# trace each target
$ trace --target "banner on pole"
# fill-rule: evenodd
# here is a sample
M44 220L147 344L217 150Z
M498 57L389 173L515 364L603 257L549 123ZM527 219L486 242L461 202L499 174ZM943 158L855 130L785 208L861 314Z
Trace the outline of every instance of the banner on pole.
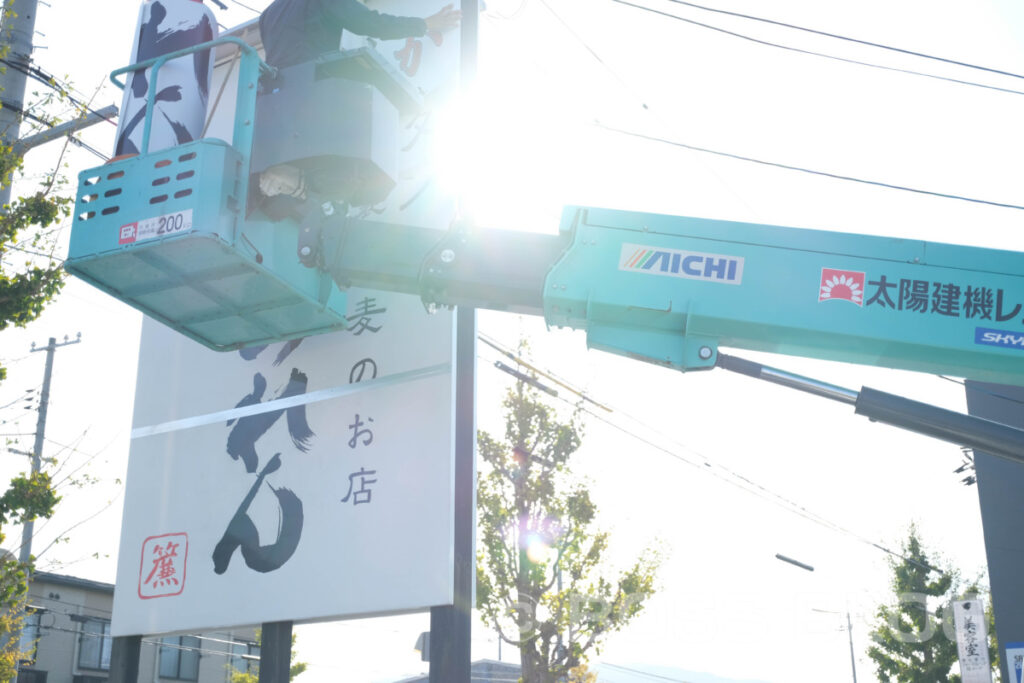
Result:
M987 621L983 602L979 599L953 601L953 609L962 683L992 683L991 670L988 649Z

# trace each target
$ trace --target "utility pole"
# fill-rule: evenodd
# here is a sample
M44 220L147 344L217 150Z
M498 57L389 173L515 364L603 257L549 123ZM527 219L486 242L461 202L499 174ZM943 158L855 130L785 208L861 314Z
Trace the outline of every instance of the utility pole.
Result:
M54 353L58 347L80 343L82 333L78 333L76 339L70 342L66 334L63 342L59 343L51 336L46 347L40 348L33 342L30 352L47 351L47 356L45 364L44 377L38 411L34 447L31 456L31 472L33 476L41 470L41 458L45 434L45 428ZM34 520L28 519L23 522L22 541L19 554L19 562L23 565L27 564L31 558L32 537L34 532ZM21 627L19 623L18 628L12 631L11 638L12 642L18 644L21 639ZM20 669L20 657L16 668ZM30 578L31 574L27 571L26 575ZM16 678L9 683L15 683Z
M33 41L38 0L11 0L10 5L4 12L0 29L0 46L8 46L7 65L0 76L0 141L4 146L9 146L19 155L23 155L33 147L65 135L69 135L101 121L108 120L117 114L117 108L112 105L98 112L92 112L87 116L77 118L51 131L19 140L20 126L24 117L25 95L28 71L32 66ZM0 211L10 203L12 178L7 181L0 179Z
M44 377L38 412L34 446L31 455L31 472L33 476L41 470L41 457L44 443L47 412L54 354L57 348L67 345L81 343L81 333L75 339L69 341L66 335L64 341L59 344L55 338L50 337L46 347L37 348L34 342L30 352L46 351L47 355L45 365ZM34 521L29 519L24 522L19 558L19 562L26 564L31 558L31 547L34 530Z
M846 615L850 649L853 683L857 683L856 669L855 654L852 635L852 624L850 616L849 608L847 605Z
M36 15L38 0L13 0L4 12L0 32L0 44L10 46L6 59L10 63L0 76L0 140L4 145L13 147L19 137L20 126L23 116L27 74L25 73L31 64ZM0 209L10 203L10 180L0 187Z

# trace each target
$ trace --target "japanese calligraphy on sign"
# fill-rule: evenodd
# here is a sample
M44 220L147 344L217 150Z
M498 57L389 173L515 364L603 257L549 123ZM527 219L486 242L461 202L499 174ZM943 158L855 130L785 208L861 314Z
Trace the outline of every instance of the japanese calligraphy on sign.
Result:
M452 455L451 430L453 315L448 312L428 316L417 297L352 290L347 314L360 329L223 353L212 352L152 321L144 323L117 581L137 583L138 591L116 592L112 632L116 635L199 630L284 620L303 621L424 609L451 601ZM394 570L416 564L416 578ZM341 585L347 590L321 591L320 587Z
M166 534L161 536L148 538L143 543L138 592L140 599L146 599L178 595L184 590L188 552L188 534Z
M962 683L991 683L991 667L989 658L985 608L980 599L970 599L953 602L953 611L961 674Z

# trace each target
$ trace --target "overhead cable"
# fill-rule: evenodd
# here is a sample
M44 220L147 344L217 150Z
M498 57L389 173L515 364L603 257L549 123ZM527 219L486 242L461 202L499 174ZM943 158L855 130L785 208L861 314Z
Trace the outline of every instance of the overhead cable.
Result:
M72 88L66 84L60 83L55 77L36 66L31 66L0 57L0 63L14 69L55 90L64 96L73 104L88 112L93 114L116 126L112 117L103 116L97 111L93 109L86 103L69 94Z
M630 437L694 468L709 474L722 481L827 529L849 537L889 555L928 570L944 575L947 573L936 567L923 563L871 540L810 510L804 506L760 484L732 469L722 465L692 448L662 433L638 419L618 409L614 409L615 413L622 415L634 423L694 455L699 461L681 455L677 450L663 446L647 438L624 426L617 424L605 416L581 407L583 412ZM578 405L562 397L556 398L572 406Z
M1019 79L1024 79L1024 74L1020 74L920 52L819 30L743 13L702 5L684 0L666 0L669 2L705 11L742 18L831 38L917 57Z
M1020 205L922 189L828 172L750 157L703 147L607 125L597 121L594 125L607 131L631 137L738 160L835 179L948 199L1017 210L1024 210L1024 206Z
M1024 91L1011 89L907 69L877 64L781 44L761 39L748 35L690 19L650 7L623 0L610 0L616 3L679 21L762 45L802 54L820 57L836 61L928 78L1019 95L1024 95Z

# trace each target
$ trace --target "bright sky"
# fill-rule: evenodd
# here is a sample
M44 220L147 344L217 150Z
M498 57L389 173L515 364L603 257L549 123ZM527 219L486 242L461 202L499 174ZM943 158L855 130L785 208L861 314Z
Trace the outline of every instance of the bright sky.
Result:
M594 123L765 160L899 185L1008 203L1024 204L1024 142L1018 134L1024 96L774 49L606 0L491 0L481 27L480 110L473 128L477 216L486 225L554 232L562 204L578 204L1022 249L1021 211L885 189L716 157L604 131ZM669 675L672 668L741 679L791 683L848 680L850 665L844 611L851 609L859 681L875 680L866 651L871 614L888 589L887 557L868 542L896 549L913 520L927 543L971 577L984 571L985 557L976 490L951 472L963 462L958 448L856 418L849 408L721 372L682 375L585 349L583 333L544 333L542 322L483 312L479 330L511 347L522 332L530 335L536 362L617 409L608 419L662 448L592 419L576 463L581 474L590 478L603 525L613 531L612 561L624 565L644 547L657 542L667 554L657 597L633 626L609 639L597 661ZM10 371L0 390L0 407L41 384L43 353L28 354L30 343L82 332L83 343L57 351L45 453L100 479L96 485L66 490L61 512L38 533L35 549L45 547L57 532L98 513L44 555L44 568L113 582L121 504L119 479L126 468L139 316L112 299L73 280L38 323L0 335L0 352ZM723 8L1008 71L1024 72L1024 9L1011 0L930 0L834 2L729 0ZM137 0L54 0L39 10L37 63L88 95L128 58L138 8ZM428 621L422 616L300 628L299 656L312 665L301 681L392 681L424 670L411 646ZM637 0L639 4L788 46L1022 91L1021 79L985 73L700 11L663 0ZM962 386L938 377L764 355L759 360L852 389L865 385L964 411ZM489 366L495 354L481 346L479 426L498 431L498 404L508 379ZM0 410L6 434L28 433L15 448L30 449L36 413L13 405ZM498 658L494 636L477 628L473 658ZM112 148L113 126L98 126L83 136L106 153ZM229 28L256 14L231 3L218 17ZM65 158L71 172L96 164L96 158L74 149ZM59 144L31 155L32 170L55 160ZM647 680L608 666L602 676L615 683ZM778 552L815 566L813 575L777 561ZM99 107L121 99L106 85L92 103ZM5 468L16 472L21 456L7 455ZM730 471L757 484L731 485ZM686 459L715 466L688 466L664 450Z

